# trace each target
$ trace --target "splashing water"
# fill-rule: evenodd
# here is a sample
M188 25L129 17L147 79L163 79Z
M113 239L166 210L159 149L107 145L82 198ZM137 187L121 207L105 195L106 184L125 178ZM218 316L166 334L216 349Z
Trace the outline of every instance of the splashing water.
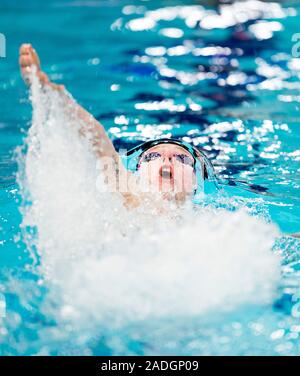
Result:
M126 211L118 196L102 191L103 180L95 159L84 139L78 136L78 122L63 112L61 99L54 93L42 92L35 83L32 94L33 118L26 142L19 156L18 185L13 174L17 167L9 152L22 142L19 126L30 115L13 56L2 61L1 89L6 93L0 97L2 112L0 127L0 235L1 257L0 280L0 354L67 354L98 355L113 354L298 355L300 350L300 287L299 241L288 236L280 237L273 220L285 234L299 232L299 126L299 64L292 36L298 32L300 7L296 2L264 2L252 0L210 7L173 0L169 2L135 2L131 6L118 2L49 2L41 8L32 2L19 13L10 5L0 15L4 29L11 35L10 49L17 51L20 39L11 27L26 20L26 33L41 55L45 70L53 80L62 82L105 125L117 149L131 148L150 138L175 137L201 147L212 160L225 190L196 206L175 207L168 202L160 216L149 201L137 210ZM68 27L61 38L61 25L65 25L65 14L68 14ZM77 26L88 19L84 33ZM22 194L22 203L18 202L19 186ZM18 227L22 219L22 238Z
M68 341L72 337L74 342L89 354L88 342L95 337L95 332L102 333L134 325L136 333L142 334L151 322L159 322L163 329L165 319L173 321L175 329L182 319L192 322L208 313L227 312L247 304L269 305L275 297L279 274L279 258L271 250L278 232L274 226L263 219L248 215L246 208L235 211L200 205L197 209L188 204L177 209L171 203L167 203L169 211L159 216L147 204L136 210L127 211L117 195L99 190L99 184L104 184L98 171L96 161L84 139L79 136L76 121L66 114L58 93L42 90L35 81L32 88L33 119L26 142L26 150L20 163L19 181L23 197L23 234L35 260L31 272L37 275L39 286L48 290L41 313L56 323L38 338L39 348L47 336L47 345L42 346L42 353L53 353L51 346L59 340ZM118 344L110 344L111 352L117 353L123 349L119 340ZM180 335L184 338L187 328Z

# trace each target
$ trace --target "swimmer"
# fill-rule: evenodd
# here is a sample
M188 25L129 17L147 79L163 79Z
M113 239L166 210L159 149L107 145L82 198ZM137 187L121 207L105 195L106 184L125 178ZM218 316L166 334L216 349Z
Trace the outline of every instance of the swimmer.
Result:
M160 195L164 199L181 203L192 197L196 191L199 183L199 171L203 180L208 178L208 168L212 168L209 161L204 154L194 147L178 140L168 139L155 140L144 143L133 151L140 150L135 167L135 173L125 168L118 153L101 124L89 113L71 98L63 85L58 85L52 82L46 73L42 71L39 56L33 47L29 44L23 44L20 48L19 61L22 77L29 87L35 74L43 88L48 88L59 93L63 99L65 110L78 120L80 127L79 131L81 135L87 138L92 149L98 159L105 162L110 161L113 168L107 168L103 169L106 181L111 184L122 176L126 182L126 189L123 184L117 183L117 190L123 196L125 207L137 207L145 195L140 188L147 186ZM133 154L132 150L129 154Z
M209 180L216 182L212 165L203 152L191 145L178 140L170 139L161 139L148 141L136 147L128 152L128 156L136 156L130 160L133 164L130 169L126 169L119 155L104 128L95 118L71 98L63 85L58 85L50 81L46 73L41 70L40 60L34 48L29 44L23 44L20 48L19 62L22 76L26 84L30 86L34 73L42 87L58 92L61 96L65 105L65 111L77 119L80 126L79 133L87 138L92 149L99 161L105 160L106 167L109 160L112 167L103 169L104 176L108 184L117 188L117 192L124 198L124 205L128 208L138 207L144 199L149 197L142 188L146 186L150 187L165 200L173 200L179 204L194 197L200 183ZM300 238L300 232L286 235L296 238ZM120 184L120 176L125 180L126 185ZM114 185L117 180L119 184Z

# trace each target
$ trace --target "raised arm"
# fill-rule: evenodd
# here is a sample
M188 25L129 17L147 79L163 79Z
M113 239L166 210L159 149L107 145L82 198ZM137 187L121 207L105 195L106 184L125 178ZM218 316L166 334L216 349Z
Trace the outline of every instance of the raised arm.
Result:
M118 153L115 149L103 126L88 112L75 101L70 96L63 85L58 85L50 81L48 75L42 71L39 56L30 44L23 44L20 48L20 53L19 62L22 76L26 84L30 86L31 82L30 82L33 72L35 72L41 84L44 86L60 92L65 104L64 110L70 113L70 116L75 117L78 121L80 134L87 138L93 151L97 158L108 161L110 160L112 164L112 168L108 168L103 171L108 181L116 180L118 182L120 173L127 176L126 180L133 179L133 176L123 166ZM124 196L126 206L134 206L138 205L138 197L127 190L119 192ZM35 71L33 68L35 65Z
M92 144L94 150L98 157L110 157L117 161L119 156L112 143L105 131L104 127L88 112L69 96L65 89L64 85L58 85L50 81L47 74L41 70L40 60L36 51L30 44L23 44L20 48L20 53L19 62L22 76L27 85L30 85L30 78L33 72L33 66L36 66L36 73L42 85L50 87L54 90L59 91L66 102L66 111L72 111L72 115L82 121L81 133L88 136Z

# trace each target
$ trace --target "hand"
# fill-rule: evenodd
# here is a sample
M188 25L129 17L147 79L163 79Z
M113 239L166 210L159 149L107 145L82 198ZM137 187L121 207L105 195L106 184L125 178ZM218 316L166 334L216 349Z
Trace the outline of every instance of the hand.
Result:
M56 90L64 90L64 85L58 85L50 81L47 74L41 70L40 60L38 55L34 48L29 44L22 44L20 48L19 54L19 63L22 77L25 83L29 86L31 85L31 81L32 75L35 72L41 84L41 85L45 86L49 86ZM35 71L34 71L33 67L35 66Z

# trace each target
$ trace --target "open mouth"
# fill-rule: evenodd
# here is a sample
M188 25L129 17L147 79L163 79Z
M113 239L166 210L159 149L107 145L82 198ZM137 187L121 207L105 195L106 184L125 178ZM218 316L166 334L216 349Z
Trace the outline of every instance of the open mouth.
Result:
M168 179L169 180L173 179L173 172L172 167L168 166L162 166L159 171L160 176L164 179Z

